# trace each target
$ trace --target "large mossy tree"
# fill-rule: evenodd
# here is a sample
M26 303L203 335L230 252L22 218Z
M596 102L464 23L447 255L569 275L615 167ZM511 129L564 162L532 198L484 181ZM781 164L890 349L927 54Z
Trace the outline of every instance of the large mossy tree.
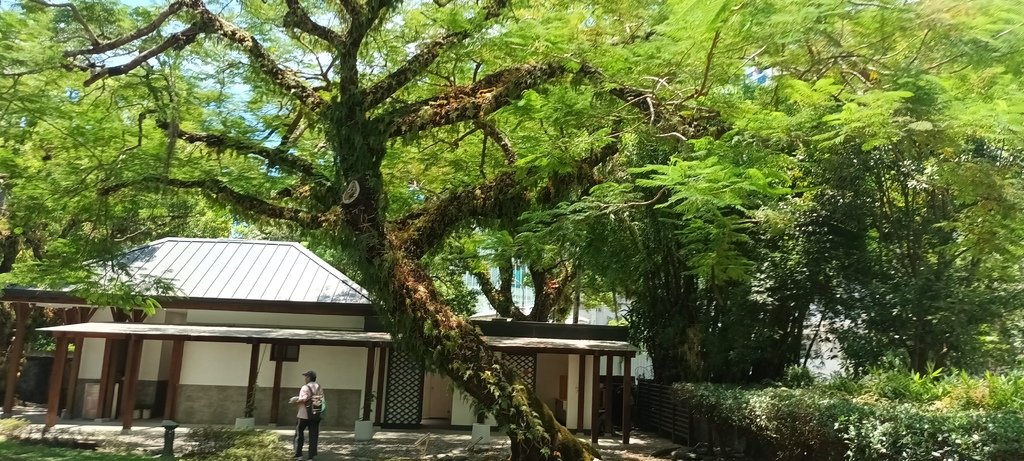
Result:
M662 42L680 48L702 43L720 5L692 4L687 12L655 3L462 1L408 2L377 0L234 2L179 0L153 7L131 7L110 0L57 3L31 0L7 7L3 74L17 85L35 81L67 105L123 123L122 140L110 139L111 148L130 138L132 146L99 163L101 173L82 182L96 186L94 200L111 200L134 191L192 190L201 192L246 221L284 222L299 234L344 253L379 306L380 313L403 346L417 352L496 417L511 437L513 459L591 459L597 452L557 423L553 414L484 343L476 328L449 308L422 260L455 232L478 223L516 220L522 212L573 199L601 180L597 168L618 153L630 130L671 132L674 137L700 138L719 126L713 112L661 102L645 72L655 69L650 41L659 25L692 26L688 44L667 36ZM503 132L527 133L516 155ZM681 53L672 58L699 61L701 53ZM422 182L441 189L430 194L417 191ZM679 76L699 79L699 66ZM498 156L475 147L490 142ZM467 164L476 166L480 176L464 174ZM90 124L72 124L77 131L89 132ZM34 113L27 120L46 120L46 114ZM78 76L82 84L69 83L67 75ZM704 13L685 20L680 14Z

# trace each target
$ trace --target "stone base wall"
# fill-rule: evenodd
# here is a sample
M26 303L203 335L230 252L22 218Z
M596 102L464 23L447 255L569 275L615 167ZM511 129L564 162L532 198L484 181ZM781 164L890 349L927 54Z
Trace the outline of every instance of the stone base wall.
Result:
M188 424L234 424L235 419L243 416L246 391L245 386L180 385L176 422ZM327 402L327 411L321 425L324 429L351 430L359 414L359 401L362 391L347 389L324 389ZM297 406L288 403L289 398L298 394L298 389L282 388L278 408L278 426L292 426L296 424ZM268 424L270 415L270 400L273 389L260 387L255 390L256 410L254 415L258 426Z
M147 409L151 410L150 418L161 418L166 388L166 381L139 380L134 409ZM79 379L76 386L74 404L70 412L73 418L84 418L83 414L85 405L85 388L87 384L98 384L100 380L92 379ZM116 404L119 405L121 396L114 394Z

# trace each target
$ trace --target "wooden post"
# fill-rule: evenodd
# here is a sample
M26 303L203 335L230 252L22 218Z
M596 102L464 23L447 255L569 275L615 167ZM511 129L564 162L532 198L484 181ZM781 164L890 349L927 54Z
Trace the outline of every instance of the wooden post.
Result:
M104 349L100 380L99 395L99 406L98 417L102 419L111 418L111 408L113 401L113 383L114 365L113 360L115 341L109 338L104 340Z
M260 352L260 343L256 341L252 343L247 384L246 399L244 404L247 409L249 402L254 402L255 394L254 396L258 372ZM247 414L246 417L255 417L255 408L253 408L253 414Z
M28 304L20 303L15 303L13 306L15 310L15 336L10 347L10 353L7 358L7 364L6 385L3 403L3 411L5 417L9 417L13 410L17 380L20 370L21 362L23 357L25 341L27 336L27 323L31 310Z
M578 399L577 420L577 431L582 432L584 429L585 396L586 364L586 355L580 354L578 357Z
M56 425L58 418L60 406L62 382L67 359L68 337L61 335L56 338L56 345L50 377L45 427L50 428Z
M604 416L603 420L604 424L602 428L602 435L606 432L611 435L613 434L613 417L612 413L613 399L613 355L606 356L605 379L605 384L603 389L604 401Z
M367 347L367 357L365 373L364 390L364 398L362 416L363 421L369 420L371 409L372 396L374 377L374 365L376 353L376 344Z
M81 363L82 350L84 343L84 338L78 337L73 340L74 349L74 353L71 357L71 361L68 372L68 381L65 398L65 406L68 410L69 415L73 413L76 398L77 382L80 371ZM82 314L79 308L70 308L68 315L68 322L72 324L81 323Z
M275 362L275 371L271 402L270 419L269 424L276 424L279 417L279 406L281 391L281 383L283 371L283 362L279 356Z
M631 388L632 386L631 367L631 357L627 355L623 357L623 398L622 421L622 444L629 444L629 440L632 426L631 416L632 404Z
M382 420L382 404L384 397L384 385L386 369L385 363L389 353L389 349L386 347L382 347L378 364L378 371L375 400L375 423L379 424Z
M599 383L600 377L600 356L595 352L593 356L594 362L592 372L592 403L591 426L591 442L597 445L599 433L598 431L599 419L599 414L601 402L601 396Z
M168 382L164 408L164 419L174 420L176 415L176 410L177 400L180 384L183 356L183 352L185 343L183 339L175 339L173 342L171 356L168 373Z
M122 423L122 430L126 431L132 428L134 421L134 412L136 399L137 387L141 362L143 344L143 340L134 336L129 336L128 343L127 365L122 385L122 398L120 408Z

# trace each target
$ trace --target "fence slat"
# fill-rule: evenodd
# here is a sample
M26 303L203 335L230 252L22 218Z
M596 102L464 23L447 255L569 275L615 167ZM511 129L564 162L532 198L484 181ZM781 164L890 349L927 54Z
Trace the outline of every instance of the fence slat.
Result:
M674 441L689 445L690 439L690 425L691 415L689 411L674 395L671 386L658 384L648 380L640 380L638 384L637 397L638 412L637 425L649 431L670 437Z

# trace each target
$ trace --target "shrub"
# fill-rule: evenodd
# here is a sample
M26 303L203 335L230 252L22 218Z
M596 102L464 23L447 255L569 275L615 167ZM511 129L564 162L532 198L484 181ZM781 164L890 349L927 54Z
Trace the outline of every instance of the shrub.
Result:
M736 427L757 441L778 459L826 461L852 460L863 461L957 461L961 460L1022 461L1024 456L1024 379L1019 375L971 377L963 373L947 373L937 370L927 374L876 371L860 380L842 377L801 389L783 388L744 388L706 384L681 384L676 386L677 395L699 416L707 417L713 424L723 424Z
M30 423L24 418L15 417L0 420L0 437L4 437L12 439L18 439L25 435L26 431L28 431L30 427Z
M276 461L289 458L290 452L273 432L258 430L242 430L226 427L203 426L191 429L186 437L190 447L182 458L198 460L237 461Z

